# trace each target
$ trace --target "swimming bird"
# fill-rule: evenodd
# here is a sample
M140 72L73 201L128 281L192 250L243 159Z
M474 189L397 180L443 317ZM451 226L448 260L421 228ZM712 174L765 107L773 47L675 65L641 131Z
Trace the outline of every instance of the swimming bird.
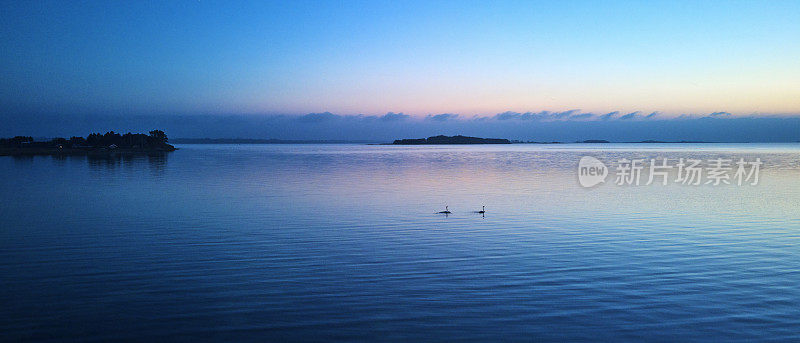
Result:
M482 210L478 211L474 212L476 213L483 214L485 213L485 206L482 206Z
M442 214L450 214L453 212L449 211L448 206L446 206L445 211L441 211L437 213Z

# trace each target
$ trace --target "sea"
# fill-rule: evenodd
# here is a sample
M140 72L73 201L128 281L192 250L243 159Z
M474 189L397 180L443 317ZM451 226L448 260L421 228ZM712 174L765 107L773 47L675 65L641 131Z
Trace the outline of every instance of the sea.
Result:
M800 341L800 144L650 144L542 144L407 146L351 144L178 145L174 153L144 156L70 156L0 157L0 341L74 341L265 342L302 341L571 341L739 342ZM600 176L583 173L579 161L588 156L604 168ZM692 169L697 181L684 175Z

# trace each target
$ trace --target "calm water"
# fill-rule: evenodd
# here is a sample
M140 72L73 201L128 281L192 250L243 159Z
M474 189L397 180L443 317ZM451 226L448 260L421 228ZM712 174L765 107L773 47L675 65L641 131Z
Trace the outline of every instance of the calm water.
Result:
M168 156L116 159L0 157L0 340L166 340L170 341L369 340L505 340L800 341L800 145L627 145L544 145L407 147L348 145L186 145ZM624 158L760 158L764 162L758 186L616 186L611 182L587 190L578 185L576 165L584 154L608 161ZM487 215L470 213L485 204ZM453 215L435 215L447 205Z

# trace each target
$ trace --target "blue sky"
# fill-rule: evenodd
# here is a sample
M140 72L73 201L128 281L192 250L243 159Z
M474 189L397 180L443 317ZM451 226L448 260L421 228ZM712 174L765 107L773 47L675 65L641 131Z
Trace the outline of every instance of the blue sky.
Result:
M461 118L501 113L579 110L594 113L658 112L667 117L728 111L734 115L798 115L800 104L800 1L498 1L306 2L194 1L92 1L77 3L62 1L3 1L0 16L0 102L4 115L21 120L34 115L299 115L328 112L344 115L380 115L399 111L419 120L430 114L459 114Z

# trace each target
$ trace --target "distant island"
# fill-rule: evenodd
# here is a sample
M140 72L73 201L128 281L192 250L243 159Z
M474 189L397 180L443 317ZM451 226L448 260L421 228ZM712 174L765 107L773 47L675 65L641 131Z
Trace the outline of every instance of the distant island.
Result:
M120 134L111 131L104 134L92 133L86 137L56 138L45 141L35 141L31 136L18 136L11 138L0 138L0 156L35 155L94 155L117 154L133 154L146 153L169 152L177 149L168 143L168 136L161 130L152 130L149 134L133 133Z
M449 144L512 144L508 139L486 138L471 137L459 135L455 136L448 136L440 135L426 138L414 139L402 139L396 140L391 144L396 145L426 145Z

